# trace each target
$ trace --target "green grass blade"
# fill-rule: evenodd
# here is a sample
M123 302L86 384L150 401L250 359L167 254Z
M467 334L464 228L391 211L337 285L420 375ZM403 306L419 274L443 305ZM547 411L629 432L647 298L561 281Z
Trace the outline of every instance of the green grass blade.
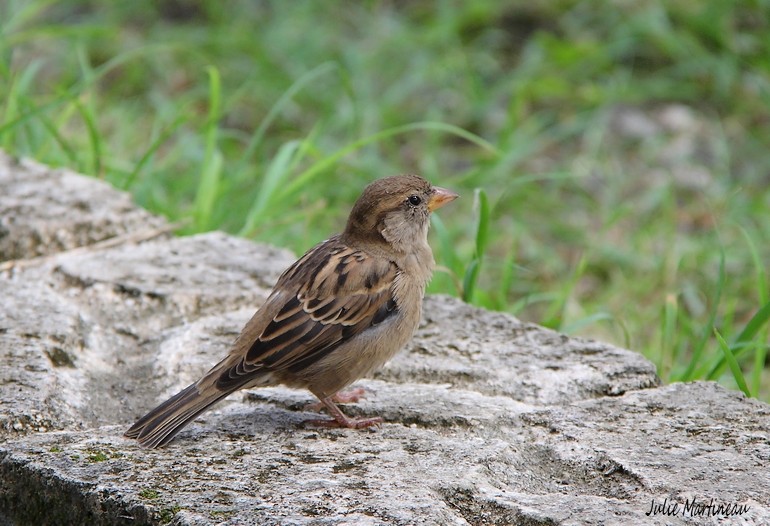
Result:
M755 337L763 327L767 324L770 319L770 302L768 302L759 309L746 325L736 339L734 345L745 343L755 338Z
M516 263L515 265L516 251L515 246L508 251L508 252L503 262L499 282L496 293L496 297L494 306L495 310L504 310L508 303L508 294L512 286L515 275Z
M748 396L752 396L747 385L743 374L739 364L735 356L729 346L716 328L713 328L714 334L724 355L725 359L731 370L734 378L739 388Z
M443 264L453 270L457 270L458 264L454 248L453 239L440 217L436 214L432 214L430 219L431 221L431 227L436 236L439 240L440 251Z
M177 115L175 120L151 143L149 147L135 165L133 169L125 178L120 186L122 189L126 190L131 188L144 168L160 147L170 139L183 123L188 122L189 116L185 114Z
M87 168L83 166L82 171L85 173L89 173L95 177L102 178L102 156L101 135L99 134L94 116L88 105L81 103L79 99L74 99L75 106L83 121L86 126L88 136L91 149L91 166Z
M749 248L755 270L756 287L760 304L765 305L752 318L738 337L737 342L759 339L754 347L754 362L751 375L751 387L754 394L758 397L761 387L762 375L764 371L768 351L768 347L764 342L770 341L770 324L768 318L770 311L762 312L766 307L770 306L770 302L766 269L760 257L758 248L752 237L745 228L740 227ZM764 338L756 338L763 324L766 328Z
M489 237L490 209L487 194L483 189L477 188L474 192L474 208L476 212L476 257L480 259L485 253Z
M220 114L221 96L221 80L218 70L212 66L208 66L207 71L209 78L209 110L206 125L206 143L203 164L195 199L194 208L194 226L197 232L207 231L210 226L214 206L219 189L223 160L221 153L217 148L218 124Z
M444 224L439 215L432 213L431 218L432 231L438 239L438 244L439 250L437 260L442 269L436 270L443 270L448 273L455 290L455 294L460 295L463 289L458 277L462 267L457 254L454 239Z
M6 118L4 123L0 127L0 137L2 137L12 130L20 126L39 114L44 112L50 109L75 99L79 96L78 92L71 90L64 94L44 104L36 105L27 111L18 115L6 109L7 114L13 116L10 120Z
M4 35L8 35L14 32L19 28L29 23L35 19L51 5L58 3L57 0L40 0L36 1L31 1L19 2L15 10L0 8L0 13L5 19L0 27L0 36ZM13 16L9 15L13 12Z
M678 314L678 302L675 294L667 294L664 303L664 313L662 321L660 352L656 365L658 370L658 374L664 382L668 380L673 365L676 361L677 322Z
M770 301L755 313L730 347L735 354L737 359L754 347L751 342L765 325L770 325L767 320L770 320ZM718 378L724 371L727 366L724 357L718 357L711 364L708 372L705 377L711 380ZM766 345L761 346L766 349Z
M101 134L99 133L93 105L93 100L94 94L90 94L84 98L79 98L74 100L78 111L85 123L91 147L91 164L89 172L95 177L103 178L102 168L103 164L102 159L102 143ZM76 51L81 72L86 84L90 85L94 84L94 72L90 65L86 50L83 46L79 45Z
M9 88L5 100L4 108L2 113L3 121L7 123L13 122L15 117L19 112L19 104L20 98L17 93L18 89L18 82L11 78ZM0 122L0 146L7 151L12 151L15 136L10 133L4 134L3 130L5 126Z
M267 169L257 194L257 198L248 213L244 224L239 233L242 236L251 236L273 200L280 185L286 178L292 165L292 161L303 143L295 140L283 144Z
M52 139L54 143L58 145L71 165L76 167L78 164L78 155L75 147L68 142L60 132L59 127L50 120L45 114L41 114L38 118ZM44 158L45 155L42 149L36 153L36 158Z
M219 187L223 164L223 158L220 150L215 150L207 155L201 172L194 205L194 227L196 232L204 232L210 229L214 206Z
M751 373L751 389L755 396L758 397L761 389L762 377L764 371L768 350L768 346L758 341L754 346L754 361ZM768 341L766 337L764 341Z
M559 297L557 293L548 291L550 292L542 292L530 293L513 304L509 311L515 314L528 306L542 303L551 304L557 301Z
M260 123L243 152L237 166L237 170L241 171L261 143L266 132L269 127L287 104L293 99L295 95L312 82L324 75L338 69L338 65L334 62L325 62L302 75L286 90L278 100L270 109L267 114Z
M567 334L573 334L582 329L602 321L614 321L614 317L608 313L604 312L598 312L564 325L561 330Z
M752 237L746 229L741 226L740 229L748 245L755 271L756 287L758 294L760 304L767 306L770 303L766 270L759 255L759 251ZM753 393L758 396L761 387L761 383L767 357L768 350L768 346L761 341L766 342L770 340L770 324L765 324L767 325L764 338L758 338L761 340L754 347L754 362L751 375L751 388ZM760 329L757 326L755 334L751 335L750 339L756 339ZM744 333L749 327L757 316L756 314L744 329ZM749 336L742 333L738 337L738 341Z
M681 381L689 381L696 378L704 378L702 372L695 373L702 359L703 353L710 338L711 328L715 326L715 322L725 283L725 257L724 250L720 250L720 262L718 274L718 279L715 290L708 322L699 339L695 344L692 355L685 371L677 379Z
M750 252L756 275L755 277L756 281L760 304L764 304L770 301L769 294L767 276L765 267L759 254L759 251L753 239L746 229L741 226L738 226L745 239Z
M480 260L476 258L473 258L466 267L464 275L462 297L463 301L470 303L474 300L473 299L476 283L480 269Z
M588 260L584 253L580 259L571 276L563 285L559 293L554 298L543 319L542 324L547 327L560 331L565 319L565 313L569 300L576 286L585 272Z
M475 228L476 232L475 241L475 252L464 273L463 286L463 292L462 297L465 302L472 303L482 262L489 236L489 227L490 213L488 199L486 194L483 189L477 188L474 192L474 209L476 217Z

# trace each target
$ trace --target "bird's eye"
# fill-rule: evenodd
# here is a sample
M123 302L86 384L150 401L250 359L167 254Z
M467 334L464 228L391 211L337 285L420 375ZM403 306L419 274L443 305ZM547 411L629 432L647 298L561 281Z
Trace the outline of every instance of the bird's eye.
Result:
M414 206L418 206L422 201L422 199L417 195L411 195L408 199L409 203Z

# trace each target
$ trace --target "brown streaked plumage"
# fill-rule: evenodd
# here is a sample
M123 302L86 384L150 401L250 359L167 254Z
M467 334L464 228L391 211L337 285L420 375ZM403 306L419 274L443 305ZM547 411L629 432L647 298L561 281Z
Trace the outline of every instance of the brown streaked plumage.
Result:
M335 420L312 421L316 425L361 428L382 422L380 418L354 419L346 417L334 403L340 390L382 365L401 349L412 336L419 322L424 291L435 264L427 239L430 212L455 199L457 194L430 184L419 176L405 175L380 179L368 185L352 209L344 232L315 246L283 273L269 297L246 325L226 357L199 380L161 404L136 422L125 434L147 448L164 446L187 424L212 405L239 389L280 384L308 389L318 398Z

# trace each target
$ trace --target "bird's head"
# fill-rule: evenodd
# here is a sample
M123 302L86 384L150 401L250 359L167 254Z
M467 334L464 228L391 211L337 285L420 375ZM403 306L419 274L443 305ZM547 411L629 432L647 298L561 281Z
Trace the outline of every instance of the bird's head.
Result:
M388 244L395 250L407 253L417 246L426 244L430 213L457 198L458 194L444 188L433 186L426 180L416 175L400 175L380 179L373 182L366 187L351 211L343 237L349 243Z

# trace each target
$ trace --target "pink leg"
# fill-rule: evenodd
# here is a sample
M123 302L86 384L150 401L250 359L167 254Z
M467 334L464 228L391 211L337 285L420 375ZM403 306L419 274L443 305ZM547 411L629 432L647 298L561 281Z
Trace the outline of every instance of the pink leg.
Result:
M347 417L336 405L333 400L334 397L329 397L321 399L321 403L327 410L334 420L317 419L307 420L306 423L316 426L325 427L339 427L359 429L381 424L383 422L382 418L377 417L373 418L355 419Z
M341 392L337 393L329 398L335 403L356 403L365 395L365 389L361 388L357 388L349 391ZM317 412L327 406L322 402L317 402L306 405L304 409L307 411Z
M360 387L348 391L340 392L332 396L332 400L336 403L355 403L365 396L365 389Z

